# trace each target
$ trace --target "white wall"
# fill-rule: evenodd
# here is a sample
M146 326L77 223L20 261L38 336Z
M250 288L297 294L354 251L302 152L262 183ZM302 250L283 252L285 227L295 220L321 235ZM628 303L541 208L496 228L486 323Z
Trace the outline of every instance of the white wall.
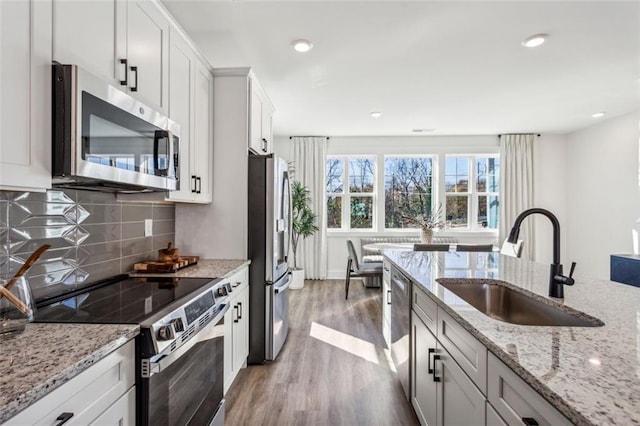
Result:
M640 113L637 112L608 120L567 136L567 160L568 248L569 259L578 262L576 273L608 279L610 254L632 252L632 242L631 233L635 220L640 217L639 129Z

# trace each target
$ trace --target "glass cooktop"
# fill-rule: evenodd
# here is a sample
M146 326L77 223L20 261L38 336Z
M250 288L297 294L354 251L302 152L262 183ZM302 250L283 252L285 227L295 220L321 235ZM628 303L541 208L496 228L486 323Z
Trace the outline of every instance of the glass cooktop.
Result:
M154 314L173 302L187 296L204 285L212 281L212 279L191 278L135 278L124 275L118 280L99 284L45 301L39 303L34 318L34 322L83 323L124 324L137 324Z

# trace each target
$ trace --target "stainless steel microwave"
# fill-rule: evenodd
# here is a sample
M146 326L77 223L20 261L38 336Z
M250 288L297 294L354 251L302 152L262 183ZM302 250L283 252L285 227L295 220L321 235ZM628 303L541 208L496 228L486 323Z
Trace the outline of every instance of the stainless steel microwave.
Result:
M179 125L120 90L74 65L65 65L53 63L53 131L52 164L54 185L109 191L131 192L173 190L179 189L179 163L180 129Z

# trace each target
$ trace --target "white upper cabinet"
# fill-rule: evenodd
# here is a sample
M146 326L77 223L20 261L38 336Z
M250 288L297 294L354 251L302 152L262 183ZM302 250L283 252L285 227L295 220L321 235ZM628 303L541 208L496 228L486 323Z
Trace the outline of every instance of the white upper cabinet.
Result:
M168 106L168 72L169 22L162 14L155 4L147 0L135 1L129 0L127 11L127 55L129 72L128 77L128 89L133 96L150 106L166 113Z
M181 129L180 142L180 190L171 192L167 198L172 201L208 203L212 201L212 129L213 77L207 65L197 58L196 53L182 36L176 31L171 31L169 78L169 115L171 119L179 124Z
M255 78L252 78L250 82L250 124L249 149L253 152L260 155L266 155L273 152L272 119L274 108Z
M75 64L102 78L156 110L167 113L168 107L168 85L169 23L155 2L147 0L104 0L92 1L68 0L54 0L53 35L53 59L63 64Z
M52 11L50 2L34 0L0 1L0 190L12 190L43 191L51 186L51 34Z

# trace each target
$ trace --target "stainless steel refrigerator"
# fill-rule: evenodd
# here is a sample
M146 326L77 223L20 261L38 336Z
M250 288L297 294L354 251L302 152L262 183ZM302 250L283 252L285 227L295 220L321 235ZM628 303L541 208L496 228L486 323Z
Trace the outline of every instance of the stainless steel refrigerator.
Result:
M248 362L252 364L260 364L276 358L285 342L289 330L288 293L291 277L288 265L291 225L291 201L288 165L285 160L272 155L264 156L249 156L248 242L248 255L251 260L250 269L250 286L249 353Z

